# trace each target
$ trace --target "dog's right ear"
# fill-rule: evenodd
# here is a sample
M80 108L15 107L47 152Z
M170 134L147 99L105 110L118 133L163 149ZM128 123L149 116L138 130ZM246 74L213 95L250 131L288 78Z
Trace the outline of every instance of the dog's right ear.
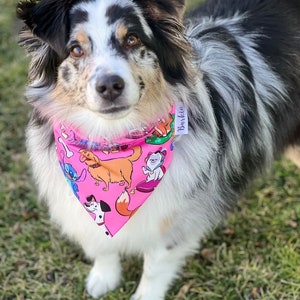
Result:
M68 0L64 1L52 0L43 0L39 1L35 0L26 0L18 3L17 8L17 17L23 20L33 34L45 42L61 57L65 57L67 54L66 45L69 33L69 12L71 8L75 3L76 0Z

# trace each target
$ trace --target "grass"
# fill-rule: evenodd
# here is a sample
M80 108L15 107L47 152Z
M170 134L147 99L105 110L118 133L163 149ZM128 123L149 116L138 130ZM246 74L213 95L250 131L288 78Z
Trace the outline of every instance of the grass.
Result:
M27 62L23 52L16 44L16 34L19 25L14 18L14 6L16 1L0 0L0 185L0 300L37 300L42 299L51 300L66 299L90 300L84 289L84 280L90 266L80 250L61 236L58 230L51 225L45 207L37 203L35 190L31 181L24 143L24 129L28 118L29 108L22 96L26 82ZM167 299L210 300L267 299L300 300L300 240L299 236L300 222L300 171L287 161L275 162L271 173L266 179L257 181L255 185L241 200L238 206L226 221L204 240L198 253L189 259L180 277L173 285ZM117 290L102 298L102 300L119 299L128 299L135 289L140 275L141 260L133 258L123 260L124 270L124 280Z

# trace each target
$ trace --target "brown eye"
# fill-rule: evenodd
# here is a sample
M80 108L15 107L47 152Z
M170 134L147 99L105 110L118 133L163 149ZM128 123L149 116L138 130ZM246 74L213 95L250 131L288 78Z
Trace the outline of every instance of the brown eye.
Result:
M134 47L139 45L140 43L140 41L138 37L134 35L129 35L126 40L126 46L129 47Z
M77 45L77 46L72 47L70 52L73 57L79 58L83 56L84 54L84 52L82 48L81 47Z

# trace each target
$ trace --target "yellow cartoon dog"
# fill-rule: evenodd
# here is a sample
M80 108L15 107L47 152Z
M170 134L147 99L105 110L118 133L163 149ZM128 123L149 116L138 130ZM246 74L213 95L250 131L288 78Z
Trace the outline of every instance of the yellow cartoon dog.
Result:
M137 161L140 157L142 153L141 147L135 147L131 156L123 158L119 158L106 160L100 160L92 151L84 149L80 150L81 155L80 157L80 161L85 163L88 167L88 171L92 177L96 180L96 185L99 185L99 180L105 183L104 191L109 191L109 183L118 183L121 185L127 184L127 189L131 188L131 178L133 167L132 162Z

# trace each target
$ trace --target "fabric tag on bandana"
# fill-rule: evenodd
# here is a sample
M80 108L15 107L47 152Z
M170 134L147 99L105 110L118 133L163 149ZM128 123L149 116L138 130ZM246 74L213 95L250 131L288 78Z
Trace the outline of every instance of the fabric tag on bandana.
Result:
M175 119L175 135L183 135L188 134L188 115L187 110L183 103L180 102L176 104Z
M183 128L186 124L186 118L181 104L177 110L174 105L166 118L161 119L149 128L142 128L131 131L121 138L111 141L102 138L93 142L78 129L71 127L67 124L56 122L53 126L57 153L62 171L71 189L83 208L94 220L99 227L103 229L106 235L112 237L120 230L152 193L162 180L171 162L173 154L173 143L177 113L182 120L178 122L179 131L186 132Z

